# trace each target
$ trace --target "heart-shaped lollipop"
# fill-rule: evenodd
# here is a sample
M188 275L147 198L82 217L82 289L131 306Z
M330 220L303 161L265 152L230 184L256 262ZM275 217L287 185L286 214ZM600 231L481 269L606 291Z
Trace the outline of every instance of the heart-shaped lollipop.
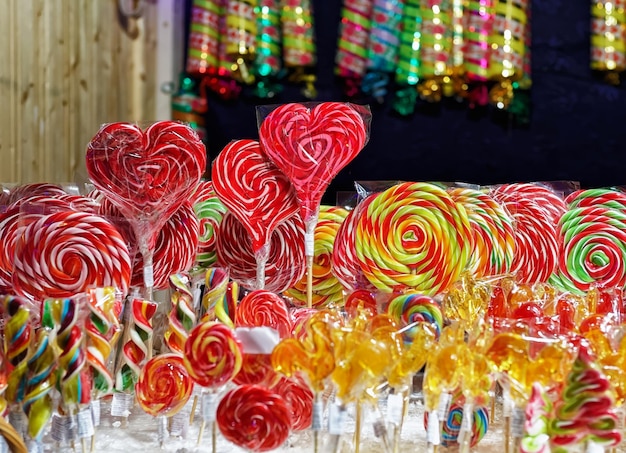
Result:
M272 161L292 182L300 205L302 218L306 222L315 217L324 192L334 177L361 151L368 138L367 123L370 113L366 108L338 102L325 102L317 105L312 109L302 104L285 104L272 111L261 123L259 133L263 151Z
M212 167L212 177L213 187L220 200L237 218L245 227L252 239L253 249L255 253L268 244L272 233L277 225L294 215L299 209L291 183L283 173L262 153L258 142L253 140L235 140L226 146L215 160Z

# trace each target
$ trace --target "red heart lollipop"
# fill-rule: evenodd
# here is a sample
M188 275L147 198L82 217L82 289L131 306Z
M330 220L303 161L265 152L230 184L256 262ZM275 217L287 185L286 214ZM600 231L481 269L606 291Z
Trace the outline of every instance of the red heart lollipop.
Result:
M323 195L331 181L361 150L368 139L364 113L369 117L369 111L363 107L363 112L357 111L357 107L346 103L326 102L316 105L313 109L301 104L285 104L272 111L261 124L259 132L263 151L282 172L287 176L294 186L300 207L303 220L307 223L315 218Z
M153 247L156 234L160 228L191 194L198 183L206 167L206 149L196 133L190 128L182 124L170 121L161 121L155 123L144 131L134 124L126 123L114 123L103 126L89 144L86 155L86 167L93 184L114 203L131 222L138 222L153 231L148 246Z
M220 200L237 218L245 227L251 237L254 253L258 253L260 249L269 244L271 235L277 225L294 215L298 209L297 201L291 184L284 174L262 153L258 142L253 140L236 140L227 145L213 162L212 173L213 187Z

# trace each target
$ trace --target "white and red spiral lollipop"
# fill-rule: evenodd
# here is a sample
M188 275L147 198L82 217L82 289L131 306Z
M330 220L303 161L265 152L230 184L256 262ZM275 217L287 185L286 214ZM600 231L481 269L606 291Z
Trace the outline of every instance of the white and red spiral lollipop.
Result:
M279 333L281 338L288 338L291 336L292 324L292 320L285 302L283 299L274 293L266 290L255 290L246 295L239 303L236 311L235 324L238 327L259 327L264 326L273 328Z
M210 181L201 181L197 187L192 197L192 202L194 211L199 221L200 230L198 248L196 258L196 266L202 268L208 268L216 263L217 259L216 249L216 242L221 222L227 209L217 196Z
M304 245L301 239L304 232L304 225L299 215L296 215L277 226L270 239L270 249L265 271L265 290L280 293L291 287L302 278L305 271ZM232 213L227 212L222 221L216 247L218 258L218 264L229 268L231 278L242 286L248 288L254 288L256 281L256 261L249 236L243 226Z
M42 300L46 298L64 298L83 292L89 288L111 286L118 287L124 294L128 292L131 270L131 262L127 247L122 237L115 227L103 218L88 213L65 211L40 217L28 226L17 241L15 248L15 259L12 280L15 292L32 300Z
M271 235L275 227L298 212L298 204L291 183L281 171L262 153L258 142L253 140L237 140L228 144L214 161L212 168L213 187L220 200L238 219L245 227L250 236L258 268L258 281L255 289L264 289L264 267L267 260Z

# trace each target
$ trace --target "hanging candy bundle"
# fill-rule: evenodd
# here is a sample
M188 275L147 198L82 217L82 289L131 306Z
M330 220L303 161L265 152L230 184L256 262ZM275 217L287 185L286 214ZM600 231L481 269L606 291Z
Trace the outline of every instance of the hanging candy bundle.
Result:
M605 73L608 81L614 84L619 84L619 74L626 69L626 2L622 0L592 0L591 5L591 68Z

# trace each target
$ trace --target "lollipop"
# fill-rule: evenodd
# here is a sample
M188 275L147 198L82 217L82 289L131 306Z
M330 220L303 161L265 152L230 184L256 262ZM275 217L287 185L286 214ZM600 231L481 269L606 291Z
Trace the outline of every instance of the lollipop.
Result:
M397 297L392 300L388 307L388 313L395 319L400 322L405 326L411 326L417 323L425 323L431 326L437 337L443 328L443 314L439 305L435 300L430 297L416 293L409 293ZM409 328L404 334L407 342L411 342L416 332L416 328Z
M196 257L196 264L202 268L207 268L215 264L217 257L215 248L216 244L216 239L219 234L220 224L224 215L226 212L226 208L219 199L216 194L210 181L204 181L199 184L193 195L193 209L199 221L199 240L198 249Z
M251 140L236 140L226 146L213 163L212 174L214 189L220 199L244 226L251 237L252 247L257 263L257 282L256 289L263 289L265 280L264 270L270 251L270 238L276 226L295 214L299 208L294 193L289 181L261 151L258 142Z
M265 269L265 289L277 293L285 291L301 279L305 271L304 245L301 240L304 230L304 225L299 215L295 215L278 226L271 237L269 255ZM231 278L243 286L249 288L254 288L256 283L256 261L249 236L246 232L244 226L230 213L226 213L222 222L216 246L219 264L229 268Z
M242 363L241 368L233 380L234 383L240 385L248 384L259 385L270 388L277 384L281 377L273 368L271 362L271 356L264 354L248 354L244 353L242 357Z
M283 377L272 389L282 397L287 403L291 412L291 429L294 431L301 431L311 427L312 418L314 394L302 379L297 377L289 379Z
M164 341L172 353L182 355L185 343L188 337L189 331L193 328L196 323L196 315L192 306L193 296L184 278L177 274L170 277L171 284L174 290L171 299L172 308L168 317L168 328L164 334Z
M461 204L466 208L472 230L473 240L473 248L466 268L477 278L507 273L510 269L514 254L514 235L512 219L500 205L487 194L477 190L466 188L455 188L447 190L454 201Z
M10 205L18 202L24 199L29 198L34 196L55 197L68 194L63 188L57 184L45 183L31 183L29 184L25 184L14 187L9 191L9 195L6 201L5 205Z
M185 273L193 266L197 250L199 233L199 222L190 203L185 202L167 221L158 234L153 255L153 287L157 289L166 289L169 285L169 279L172 274ZM131 285L136 287L141 286L143 275L143 258L141 253L136 253L133 265L133 273Z
M368 280L383 292L391 292L412 289L427 295L433 295L442 291L459 278L468 261L471 248L471 230L466 210L438 186L426 183L402 183L376 195L360 218L356 230L356 252L361 267Z
M4 323L3 350L5 351L6 359L12 368L8 381L5 395L10 403L17 403L21 402L24 396L27 376L28 350L33 334L33 327L29 305L27 300L18 297L10 296L4 296L2 302L2 307L4 311L3 321Z
M314 233L321 199L332 178L358 154L367 142L369 112L360 110L349 104L327 102L310 109L301 104L285 104L272 111L261 123L259 131L262 150L289 179L293 185L300 208L300 214L306 225L305 242L309 280L307 287L307 302L310 307L312 303L312 272L314 252Z
M318 222L315 229L315 246L312 283L313 298L311 303L315 307L321 307L342 302L343 296L343 289L341 284L331 271L332 255L337 233L348 212L341 208L321 205ZM284 294L290 298L295 305L306 305L307 278L304 278Z
M127 292L130 278L130 259L127 248L120 234L109 222L100 217L85 213L66 211L44 216L30 224L16 243L15 265L13 280L15 291L31 299L42 300L47 297L67 297L84 291L91 287L115 286L125 294Z
M553 408L551 399L539 384L533 384L531 395L528 403L526 407L526 417L524 427L524 436L521 442L521 453L550 453L549 434L549 427L550 421L553 416Z
M206 150L196 132L188 126L170 121L159 121L143 131L137 126L127 123L115 123L104 125L88 144L86 156L87 171L96 188L114 203L130 221L137 237L140 251L144 259L144 283L148 299L150 299L153 283L152 257L158 232L167 220L194 191L205 169L206 163Z
M223 306L229 286L229 271L225 268L212 267L208 269L205 274L205 292L202 299L202 312L204 316L208 316L211 320L215 319L217 314L215 309L219 306ZM230 324L225 320L221 321L233 328L235 326Z
M191 378L199 385L206 388L218 388L234 378L241 367L242 359L241 345L230 328L220 323L214 322L206 322L197 325L190 333L185 345L184 354L184 363Z
M235 444L251 451L267 451L275 449L284 443L289 434L292 421L291 412L284 398L270 390L259 386L249 385L244 385L230 391L226 394L219 404L217 411L217 420L220 431L226 439Z
M565 202L548 189L536 184L509 184L498 187L489 194L508 211L515 223L515 254L510 270L515 273L519 282L526 283L546 282L556 268L558 261L558 246L556 226L560 218L566 211Z
M291 320L286 304L280 297L273 293L265 290L257 290L251 292L242 299L239 304L236 311L235 324L238 327L245 327L266 326L277 330L281 338L287 338L291 336L291 331L292 327Z
M155 416L170 416L180 411L185 405L189 399L193 390L193 381L189 376L183 362L182 357L174 354L165 354L154 357L145 363L141 371L135 389L137 401L142 409L149 414Z

